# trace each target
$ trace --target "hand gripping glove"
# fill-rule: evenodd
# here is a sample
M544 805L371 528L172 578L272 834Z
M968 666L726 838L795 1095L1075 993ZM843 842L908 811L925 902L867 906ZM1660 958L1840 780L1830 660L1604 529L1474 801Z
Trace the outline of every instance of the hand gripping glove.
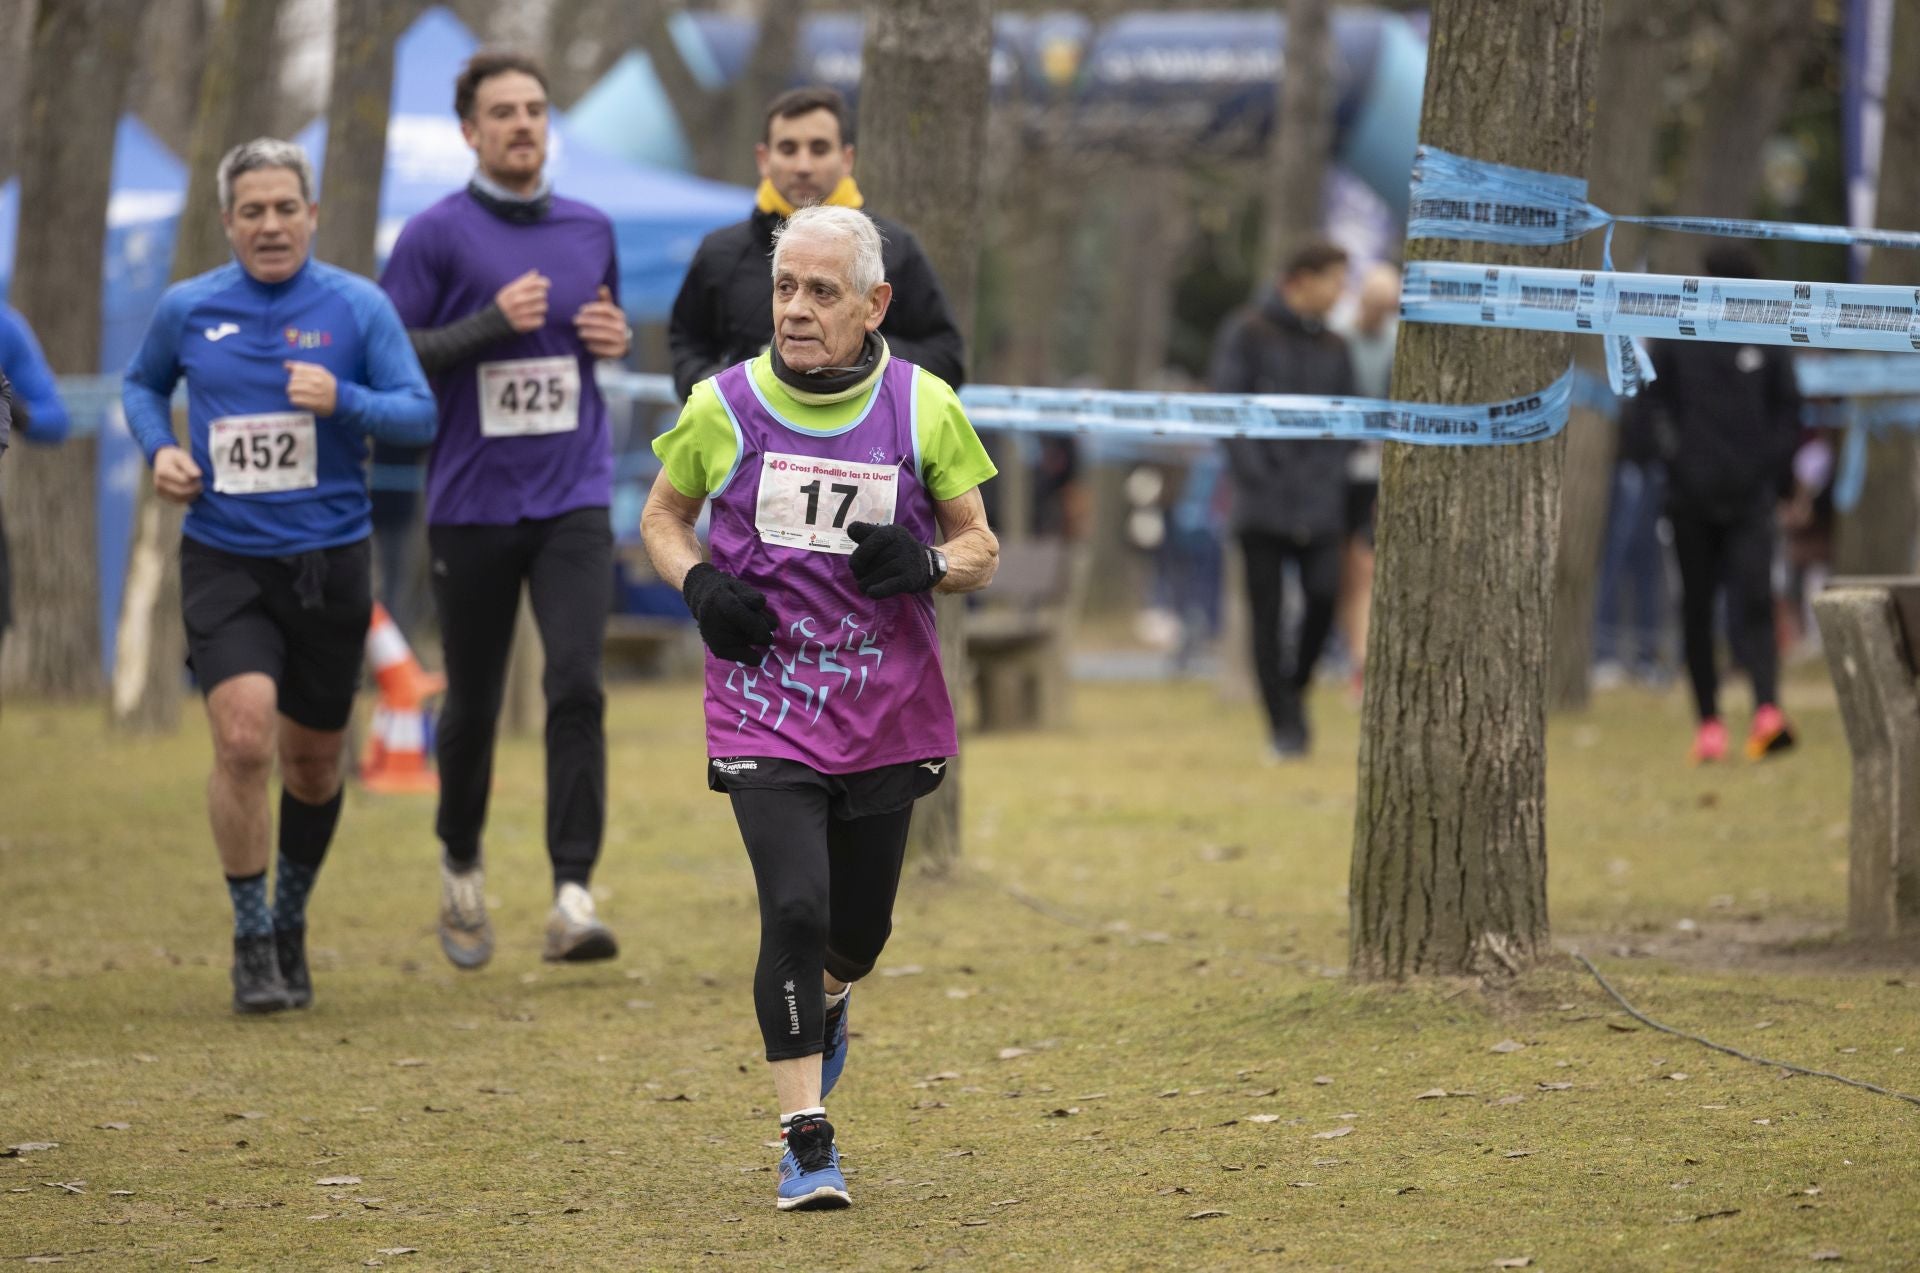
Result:
M921 542L899 525L853 522L847 528L847 535L858 545L850 558L850 566L860 589L868 597L876 599L931 590L947 573L945 558L939 551Z
M682 596L695 619L703 641L717 658L748 664L757 663L763 655L753 647L769 647L775 638L775 623L763 594L747 582L721 571L704 561L690 569L682 585Z

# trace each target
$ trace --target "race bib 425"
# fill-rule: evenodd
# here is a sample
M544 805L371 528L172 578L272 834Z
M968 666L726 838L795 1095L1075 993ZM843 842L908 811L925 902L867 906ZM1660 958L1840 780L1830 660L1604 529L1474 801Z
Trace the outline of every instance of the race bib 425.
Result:
M524 436L571 432L579 427L580 366L574 356L562 356L481 363L477 371L482 435L489 437Z
M845 555L851 554L855 546L844 530L852 522L890 523L894 520L900 469L891 466L768 452L763 455L755 524L761 541L780 546Z

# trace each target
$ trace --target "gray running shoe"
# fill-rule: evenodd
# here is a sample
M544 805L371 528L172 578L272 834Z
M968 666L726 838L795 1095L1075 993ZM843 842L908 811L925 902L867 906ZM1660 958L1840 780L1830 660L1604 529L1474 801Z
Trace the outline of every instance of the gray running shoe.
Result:
M609 929L598 920L591 895L586 888L576 883L568 882L560 886L546 926L543 959L550 962L566 961L574 962L610 959L618 954L617 941Z
M231 973L233 989L232 1009L239 1014L257 1014L281 1011L291 1006L280 968L274 934L268 933L256 936L235 936L233 940L234 957Z
M456 967L466 970L479 969L491 959L494 947L493 929L486 912L483 867L477 862L467 870L455 870L442 856L442 895L438 924L438 933L443 952Z

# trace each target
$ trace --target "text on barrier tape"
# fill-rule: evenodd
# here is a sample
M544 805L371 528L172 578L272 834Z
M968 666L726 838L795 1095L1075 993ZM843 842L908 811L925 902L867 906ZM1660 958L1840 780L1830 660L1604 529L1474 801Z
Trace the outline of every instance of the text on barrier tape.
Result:
M1891 286L1735 279L1418 261L1407 265L1400 314L1414 321L1620 336L1798 346L1805 348L1898 352L1920 351L1920 289Z

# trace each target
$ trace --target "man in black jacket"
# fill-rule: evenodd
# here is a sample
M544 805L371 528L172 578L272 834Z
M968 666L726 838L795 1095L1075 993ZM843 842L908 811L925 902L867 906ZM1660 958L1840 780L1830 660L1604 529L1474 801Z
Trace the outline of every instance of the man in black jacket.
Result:
M1243 549L1255 668L1269 720L1274 754L1282 759L1306 755L1311 741L1302 699L1332 625L1337 605L1346 522L1347 460L1352 444L1340 441L1232 439L1226 443L1233 498L1232 523ZM1347 344L1324 324L1346 285L1347 255L1334 244L1316 241L1300 249L1287 264L1274 294L1229 319L1217 337L1208 384L1217 392L1350 396L1356 391ZM1304 602L1291 664L1283 667L1282 572L1289 562L1295 568Z
M669 335L676 391L683 401L697 382L765 350L772 337L772 285L770 268L773 234L795 209L815 203L860 208L864 202L852 176L854 151L842 96L829 87L802 87L780 95L769 105L763 142L754 147L761 178L756 211L746 220L708 234L694 257L672 310ZM958 389L964 381L964 344L935 273L914 236L904 226L869 213L882 235L885 276L893 288L893 301L880 330L892 355L922 367Z
M1657 377L1631 409L1650 412L1664 440L1669 491L1668 512L1681 579L1683 643L1699 721L1691 759L1696 764L1724 759L1728 740L1718 712L1714 622L1717 596L1725 590L1729 643L1752 680L1756 710L1745 750L1751 760L1791 747L1795 737L1777 704L1777 650L1773 627L1771 571L1776 539L1775 504L1790 490L1792 453L1799 434L1801 401L1790 356L1776 347L1678 341L1658 343L1651 352ZM1707 252L1706 273L1719 278L1757 278L1757 264L1745 249L1732 245Z

